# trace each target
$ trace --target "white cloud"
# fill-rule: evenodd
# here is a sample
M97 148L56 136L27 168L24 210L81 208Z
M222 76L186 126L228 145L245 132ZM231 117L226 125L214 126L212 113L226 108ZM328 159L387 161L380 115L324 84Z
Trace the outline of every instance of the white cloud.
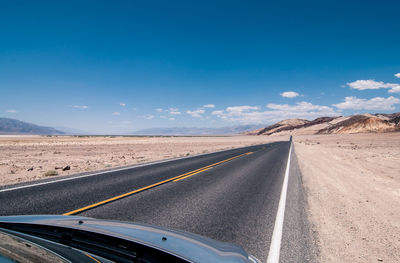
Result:
M223 115L224 113L224 111L222 110L216 110L218 111L214 111L213 110L212 115L218 115L216 116L220 115Z
M11 110L6 110L6 112L11 113L17 113L17 111L13 109L9 109Z
M394 75L395 77L400 78L400 73L398 73Z
M281 104L268 104L266 107L273 110L277 110L289 112L308 112L313 111L328 112L333 109L327 106L313 105L312 103L306 102L302 101L304 102L299 102L295 105Z
M168 114L175 115L179 115L182 113L180 112L179 112L178 108L169 108L167 111L170 113Z
M173 115L180 115L181 113L178 108L174 108L172 107L168 109L163 110L165 109L159 108L155 109L156 111L162 113L160 112L165 112L170 114Z
M154 115L147 115L143 116L145 119L150 120L154 118Z
M385 83L383 82L377 82L373 80L355 80L357 81L347 83L348 86L353 89L362 90L373 89L377 89L386 88Z
M171 117L167 120L173 121L176 119Z
M265 107L269 109L265 111L260 110L260 107L252 106L239 106L229 107L225 110L213 111L212 114L223 120L245 123L262 123L264 124L276 122L284 119L295 118L301 118L312 119L323 116L329 116L340 115L335 110L327 106L314 105L308 102L299 102L294 105L282 104L269 104Z
M299 94L299 93L291 91L287 91L280 94L282 97L290 98L294 98L300 95Z
M185 112L195 118L201 118L202 116L203 113L204 115L205 110L201 109L199 109L197 110L192 111L188 110Z
M125 103L121 102L118 104L123 107L127 106L126 105Z
M120 112L113 112L112 115L117 116L121 115L120 114Z
M202 108L215 108L215 105L213 104L207 104L202 106L204 107Z
M82 109L88 109L88 106L84 105L74 105L71 107L75 108Z
M245 114L250 112L251 111L258 110L261 108L258 106L251 106L245 105L243 106L235 106L227 107L225 111L213 111L212 114L218 116L218 117L223 116L231 116L231 117L247 115Z
M333 105L339 109L344 110L352 109L350 110L393 110L395 109L394 105L396 104L400 104L400 99L391 96L387 98L380 97L376 97L368 100L369 99L362 99L355 97L345 97L345 101L337 104Z
M372 90L385 88L389 89L389 93L395 93L400 92L400 84L392 83L385 83L381 81L369 80L355 80L357 81L347 83L347 85L353 89L362 90Z
M258 106L250 106L244 105L246 106L237 106L227 107L226 110L228 112L235 115L237 114L241 114L242 112L246 112L252 110L258 110L261 108Z

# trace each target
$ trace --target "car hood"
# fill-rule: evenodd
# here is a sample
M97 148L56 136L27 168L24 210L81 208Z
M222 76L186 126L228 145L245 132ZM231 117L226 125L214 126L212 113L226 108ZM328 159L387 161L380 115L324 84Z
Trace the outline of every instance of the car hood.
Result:
M255 257L248 255L244 249L237 245L218 241L192 233L139 223L124 222L111 220L105 220L76 216L46 215L31 215L27 216L0 216L0 222L7 223L33 224L37 225L63 227L102 234L131 241L158 249L180 257L191 262L260 262Z

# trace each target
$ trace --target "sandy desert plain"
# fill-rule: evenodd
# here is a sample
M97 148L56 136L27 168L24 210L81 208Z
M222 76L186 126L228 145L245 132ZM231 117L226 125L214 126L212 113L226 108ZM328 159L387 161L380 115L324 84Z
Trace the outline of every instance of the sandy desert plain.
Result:
M302 174L304 186L307 194L309 218L312 224L314 241L320 262L400 262L400 133L384 133L380 134L305 135L294 136L294 147ZM204 137L120 137L116 136L100 137L56 136L10 136L2 135L0 139L0 186L30 181L44 178L108 169L164 159L181 157L244 146L283 140L288 140L289 136L248 136Z

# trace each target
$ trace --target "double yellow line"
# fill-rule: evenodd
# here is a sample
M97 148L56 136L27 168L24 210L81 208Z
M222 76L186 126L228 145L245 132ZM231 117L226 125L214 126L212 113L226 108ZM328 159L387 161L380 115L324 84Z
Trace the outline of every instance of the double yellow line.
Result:
M105 204L132 195L155 187L172 181L177 182L199 173L203 172L213 167L218 165L246 155L252 154L254 152L246 152L248 153L241 154L224 160L204 167L198 169L184 174L179 175L175 177L164 180L147 186L142 188L113 197L93 204L62 214L65 215L73 215Z

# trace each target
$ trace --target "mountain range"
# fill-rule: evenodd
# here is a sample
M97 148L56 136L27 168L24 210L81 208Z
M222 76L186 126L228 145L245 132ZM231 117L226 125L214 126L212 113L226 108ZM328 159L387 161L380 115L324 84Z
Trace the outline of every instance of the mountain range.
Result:
M64 132L50 127L41 126L9 118L0 118L0 134L27 134L46 135L65 134Z
M311 121L303 119L287 119L266 127L242 133L248 135L295 135L318 134L341 134L364 133L379 133L400 131L400 111L399 113L387 114L361 114L348 116L326 117L321 117Z
M289 119L264 127L257 125L244 125L215 128L187 127L161 128L153 128L140 130L130 133L132 135L157 135L166 136L181 135L186 136L231 135L235 134L256 135L295 135L318 134L340 134L363 133L379 133L400 131L400 112L389 114L360 114L348 116L324 117L320 117L313 120L297 119ZM0 134L27 134L50 135L83 135L89 133L79 130L62 127L56 128L41 126L9 118L0 118Z
M168 128L155 128L139 130L131 133L131 135L164 135L168 136L177 135L184 135L188 136L201 135L226 135L239 134L247 131L256 129L262 127L259 125L241 125L239 126L233 126L217 128L182 127ZM8 118L0 118L0 134L20 134L53 135L88 135L89 133L81 130L64 127L47 127Z

